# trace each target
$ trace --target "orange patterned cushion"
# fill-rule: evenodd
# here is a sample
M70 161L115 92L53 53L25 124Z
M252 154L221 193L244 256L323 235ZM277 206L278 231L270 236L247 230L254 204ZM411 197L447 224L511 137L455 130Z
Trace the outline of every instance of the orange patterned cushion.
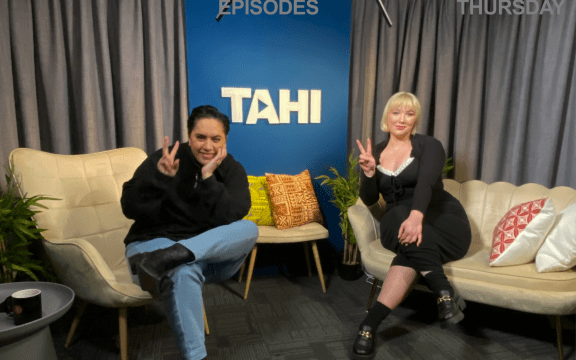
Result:
M314 192L310 176L308 170L306 170L297 176L286 175L266 174L266 178L268 186L272 208L272 212L277 230L286 229L314 222L323 223L319 205Z

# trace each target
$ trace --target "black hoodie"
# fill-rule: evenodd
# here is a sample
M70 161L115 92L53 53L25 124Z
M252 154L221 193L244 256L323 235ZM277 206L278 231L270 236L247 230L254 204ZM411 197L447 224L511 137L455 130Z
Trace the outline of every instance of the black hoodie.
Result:
M156 238L168 238L175 241L187 239L219 226L229 224L243 218L249 211L251 203L247 174L242 165L229 154L209 178L202 180L201 165L193 155L189 144L183 143L179 148L175 158L180 160L179 169L175 177L165 175L158 171L157 164L162 156L162 149L153 153L137 168L132 179L123 184L121 204L124 215L129 218L135 220L124 241L126 245L135 241L149 240Z

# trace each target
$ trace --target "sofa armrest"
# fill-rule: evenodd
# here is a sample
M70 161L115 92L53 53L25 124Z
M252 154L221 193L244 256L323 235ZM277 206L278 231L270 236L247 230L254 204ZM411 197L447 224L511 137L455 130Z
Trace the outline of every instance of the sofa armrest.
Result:
M363 205L357 204L348 208L348 216L356 238L360 252L367 252L370 243L378 239L379 237L379 222L372 215L369 209Z

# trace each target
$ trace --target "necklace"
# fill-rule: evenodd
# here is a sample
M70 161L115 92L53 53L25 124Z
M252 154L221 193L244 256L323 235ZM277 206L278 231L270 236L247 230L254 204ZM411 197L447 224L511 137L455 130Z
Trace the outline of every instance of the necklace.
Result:
M405 148L411 143L408 141L402 141L404 142L400 142L400 144L394 145L395 144L390 144L390 148L395 151L404 148Z

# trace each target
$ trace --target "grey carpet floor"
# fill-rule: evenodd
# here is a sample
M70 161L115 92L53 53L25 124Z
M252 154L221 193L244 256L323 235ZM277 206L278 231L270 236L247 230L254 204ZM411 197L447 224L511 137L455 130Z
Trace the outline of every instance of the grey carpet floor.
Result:
M221 284L207 284L204 288L204 300L211 334L205 339L209 360L325 360L348 359L358 326L365 316L365 307L371 286L365 276L356 281L345 281L336 276L327 275L327 293L323 295L317 275L290 277L280 275L268 277L253 277L248 300L242 300L245 284L230 280ZM545 360L558 359L555 332L549 317L502 309L467 301L466 317L462 322L448 329L441 329L436 320L436 305L432 294L415 290L379 327L376 359L441 360L524 360L528 359ZM121 359L116 344L118 324L116 310L89 306L84 314L73 343L67 350L63 347L75 309L50 326L59 360L84 359L112 360ZM151 306L130 309L128 317L130 359L155 360L182 360L174 337L157 304ZM563 318L564 360L576 360L574 322L574 316Z

